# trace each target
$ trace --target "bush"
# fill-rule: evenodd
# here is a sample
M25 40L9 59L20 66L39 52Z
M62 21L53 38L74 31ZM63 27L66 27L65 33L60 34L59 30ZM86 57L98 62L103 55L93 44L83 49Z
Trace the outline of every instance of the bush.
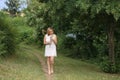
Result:
M29 29L28 30L20 32L20 36L19 34L20 38L20 42L25 42L27 44L35 43L36 35L33 33L36 33L32 31L34 30Z
M72 49L73 48L73 44L74 46L76 42L74 38L70 37L66 37L63 42L63 43L64 48Z
M15 33L16 35L16 30L14 30L11 26L11 25L8 21L6 17L7 16L2 13L0 13L0 17L1 15L0 20L0 55L10 55L14 53L15 52L16 44L16 40Z
M3 44L3 42L5 38L5 33L2 31L0 31L0 55L5 54L6 53L5 44L4 42Z
M119 69L116 64L114 65L112 65L108 57L103 57L101 62L100 65L101 68L104 72L109 73L116 73L120 70Z
M24 17L20 17L18 16L13 18L11 19L12 18L8 18L12 20L11 24L12 23L14 27L18 30L18 35L17 33L18 37L17 35L18 39L18 43L24 42L22 43L28 44L35 43L36 37L36 36L35 32L36 34L35 29L34 27L30 27L26 24L25 20L26 22L26 18Z

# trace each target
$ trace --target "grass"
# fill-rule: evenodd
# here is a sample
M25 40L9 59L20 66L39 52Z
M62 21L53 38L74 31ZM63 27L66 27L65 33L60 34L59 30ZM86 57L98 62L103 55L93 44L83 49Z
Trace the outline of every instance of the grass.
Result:
M120 74L113 74L105 73L100 70L99 66L96 66L96 65L81 61L81 60L74 59L67 57L64 56L58 52L58 56L59 57L55 58L55 72L53 76L52 75L53 79L54 80L120 80ZM43 56L44 54L44 50L41 51L43 52L40 51Z
M54 75L54 79L57 80L120 80L120 75L116 74L111 74L103 73L99 68L99 67L92 64L91 64L77 60L71 59L72 58L67 58L62 56L58 56L60 57L56 58L55 66L56 74Z
M4 58L6 59L1 58L0 63L0 80L46 80L45 75L45 74L42 70L42 68L40 64L38 59L32 54L35 53L36 53L42 56L43 58L43 60L45 60L44 55L43 48L42 50L35 46L31 46L21 45L21 48L18 50L16 55L9 58ZM51 80L120 80L120 74L111 74L105 73L100 70L98 66L85 62L78 60L73 59L71 58L65 57L59 53L58 52L58 56L59 57L55 58L55 72L52 76L53 79Z
M30 51L29 48L24 48L26 47L22 45L18 51L17 50L17 54L8 58L0 58L1 59L0 62L0 80L45 80L45 77L43 72L41 68L41 66L38 60L32 53L33 53L31 49Z

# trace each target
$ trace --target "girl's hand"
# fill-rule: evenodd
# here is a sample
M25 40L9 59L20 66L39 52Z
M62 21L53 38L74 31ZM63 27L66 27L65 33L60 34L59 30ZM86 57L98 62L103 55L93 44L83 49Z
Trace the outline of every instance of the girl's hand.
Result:
M51 38L54 43L57 44L57 36L55 35L53 35L52 38Z
M50 45L52 43L50 42L46 42L46 45Z

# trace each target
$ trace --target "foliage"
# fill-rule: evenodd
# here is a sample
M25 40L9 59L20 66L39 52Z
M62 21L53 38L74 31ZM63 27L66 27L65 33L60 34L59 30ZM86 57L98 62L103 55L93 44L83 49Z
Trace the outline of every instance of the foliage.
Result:
M108 57L103 57L101 63L100 64L101 68L104 72L111 73L116 73L120 70L117 69L120 69L116 66L118 65L111 65L111 64Z
M29 27L26 23L26 18L24 17L16 17L12 18L10 17L11 20L14 27L16 28L18 32L17 37L18 35L17 39L18 37L18 43L19 43L23 42L27 44L31 44L36 42L36 35L35 28L33 27Z
M64 49L65 48L72 49L74 44L76 43L74 38L70 37L66 37L63 42Z
M35 40L36 38L34 33L33 30L29 29L21 32L20 31L19 37L20 35L20 42L25 42L26 44L30 44L35 43Z
M8 11L11 13L9 14L16 15L16 13L18 13L20 8L21 2L20 4L20 0L7 0L6 3L6 4L8 8Z
M5 54L6 53L5 44L3 42L5 38L5 35L3 31L0 31L0 38L1 36L0 43L0 55Z
M12 26L11 28L11 25L8 21L4 14L2 13L0 13L0 17L1 15L0 20L0 55L10 55L14 53L16 48L16 34L15 36L16 32L15 30Z
M114 33L120 33L115 29L118 27L120 20L120 4L119 6L120 1L112 0L75 0L77 1L71 0L45 0L47 1L40 0L36 0L31 4L30 4L27 11L28 19L28 24L31 26L35 25L37 28L38 38L39 36L40 41L42 41L41 39L43 35L42 34L42 30L46 29L49 26L53 26L53 27L57 33L63 33L63 35L70 34L68 33L73 33L77 36L76 39L75 44L70 41L71 42L67 42L68 39L64 38L63 43L65 43L65 47L66 46L72 45L74 53L71 53L75 56L78 56L78 54L81 59L82 57L86 59L94 58L94 59L106 56L110 57L109 58L110 64L114 66L116 65L116 61L115 48L118 44L115 45L116 40L116 36L114 36ZM113 66L108 66L111 67L110 69L112 69L112 67ZM110 72L113 73L111 72L115 70L111 70ZM109 65L109 63L105 63L107 64ZM107 66L106 64L104 67ZM118 42L120 41L118 40L117 40Z

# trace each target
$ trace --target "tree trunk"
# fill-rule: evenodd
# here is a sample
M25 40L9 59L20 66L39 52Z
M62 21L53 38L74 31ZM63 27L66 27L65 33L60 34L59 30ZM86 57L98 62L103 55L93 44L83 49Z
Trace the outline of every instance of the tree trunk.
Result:
M111 63L111 65L115 65L115 57L114 44L114 32L115 26L113 22L109 27L108 30L109 28L108 33L108 42L109 54L109 59Z

